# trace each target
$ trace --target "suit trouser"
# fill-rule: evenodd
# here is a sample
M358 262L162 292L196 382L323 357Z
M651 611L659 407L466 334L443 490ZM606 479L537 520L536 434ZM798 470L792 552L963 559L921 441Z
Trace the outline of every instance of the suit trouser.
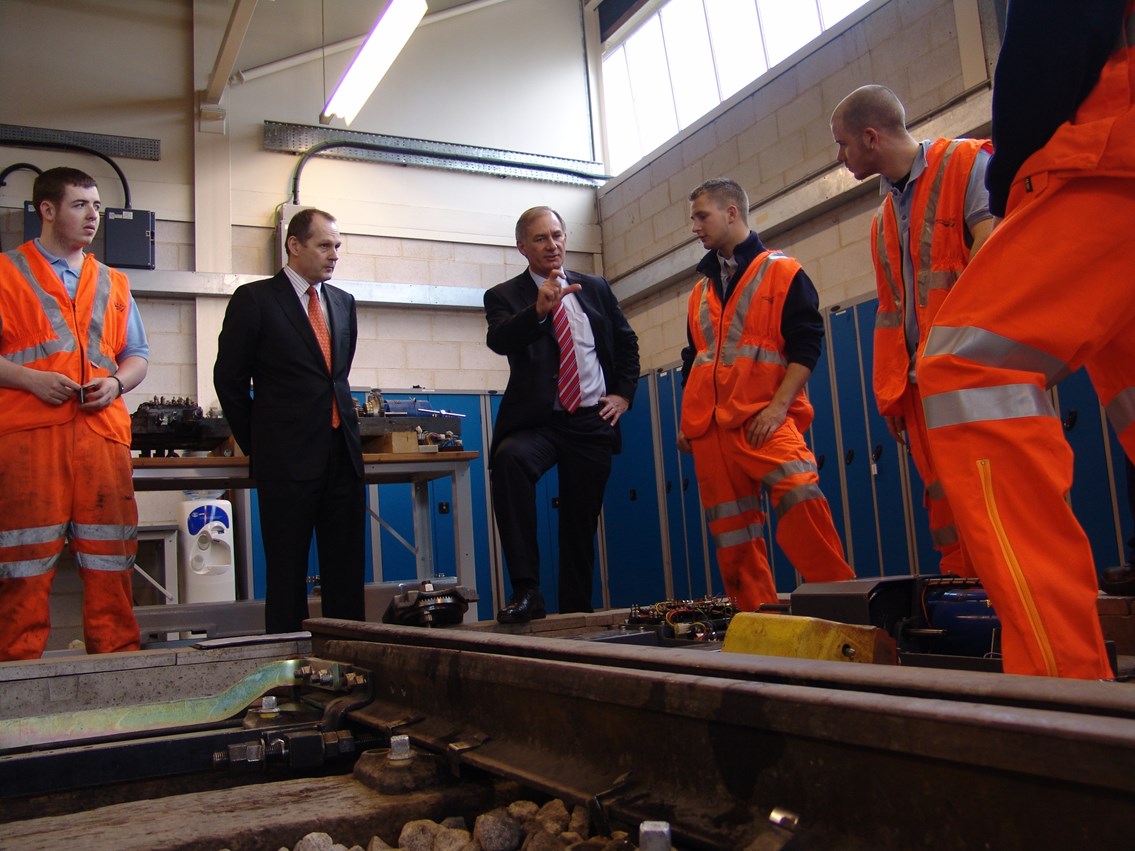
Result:
M514 591L540 586L540 560L537 536L536 483L553 466L557 466L559 489L559 545L558 612L591 611L595 557L594 540L615 444L615 429L599 416L597 406L572 413L555 412L545 427L513 431L500 440L491 459L491 486L494 511L510 580Z
M68 423L0 436L0 578L0 660L40 658L50 635L50 591L57 564L68 536L83 585L82 617L85 645L90 654L140 649L140 636L133 610L131 575L137 548L137 515L129 449L90 430L83 413Z
M1085 176L1070 179L1041 174L1030 178L1031 192L1014 186L1007 215L955 285L937 317L918 370L932 451L965 544L1002 624L1003 665L1006 672L1087 678L1111 677L1097 611L1098 581L1088 540L1065 498L1072 486L1073 456L1046 390L1060 378L1084 364L1129 457L1135 453L1135 277L1132 260L1135 243L1135 179Z
M323 476L309 480L257 480L261 528L266 561L265 627L268 633L298 632L309 615L307 581L310 546L314 532L319 560L319 575L322 617L365 620L364 594L366 515L364 481L356 472L344 440L337 435L329 444Z
M924 505L927 509L933 546L941 554L939 569L942 574L952 574L963 577L973 577L977 575L958 534L953 513L930 455L921 395L917 384L910 384L901 400L902 412L906 428L907 443L912 459L924 485Z
M776 603L778 599L762 532L764 517L760 505L760 491L763 487L769 494L777 519L776 539L793 565L809 581L820 582L846 580L854 577L833 524L829 506L820 490L815 459L793 421L787 420L761 447L750 446L743 429L724 430L712 422L707 432L691 441L700 494L714 541L725 590L742 610L756 610L763 603Z

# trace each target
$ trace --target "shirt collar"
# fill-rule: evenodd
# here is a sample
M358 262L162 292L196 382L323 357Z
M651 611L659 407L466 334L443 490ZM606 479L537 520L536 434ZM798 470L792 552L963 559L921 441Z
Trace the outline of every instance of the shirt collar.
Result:
M538 287L544 283L547 279L547 276L542 276L537 273L530 267L527 270L531 278ZM569 274L565 268L564 273L564 280L569 283L567 276Z
M284 265L283 269L286 275L299 296L305 295L311 286L315 286L317 295L321 294L322 290L322 283L311 284L288 265Z
M915 181L926 169L928 164L927 157L927 151L930 145L930 140L923 140L919 145L904 189L912 185ZM884 175L880 175L880 196L885 196L894 191L898 192L895 184Z
M61 276L66 272L77 275L77 273L64 258L55 255L48 251L42 244L38 237L33 241L36 247L49 263Z
M755 231L750 230L748 237L733 248L733 257L739 269L747 269L752 260L767 249ZM698 265L697 272L702 275L719 281L721 268L718 251L709 251Z

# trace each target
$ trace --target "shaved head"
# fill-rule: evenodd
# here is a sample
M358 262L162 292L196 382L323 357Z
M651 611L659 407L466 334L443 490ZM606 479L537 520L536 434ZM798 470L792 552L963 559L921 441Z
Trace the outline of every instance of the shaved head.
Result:
M893 135L904 134L906 130L906 120L904 107L893 91L883 85L866 85L855 90L842 100L833 113L832 121L839 119L847 132L857 134L868 128L873 128L882 133Z

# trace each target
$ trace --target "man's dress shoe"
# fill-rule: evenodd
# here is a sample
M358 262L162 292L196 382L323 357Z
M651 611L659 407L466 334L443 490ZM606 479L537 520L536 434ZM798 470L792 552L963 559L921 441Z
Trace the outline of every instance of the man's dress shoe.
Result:
M1135 565L1128 563L1118 566L1106 568L1103 573L1100 583L1101 590L1108 595L1119 596L1135 596Z
M514 623L523 623L533 619L540 619L546 617L545 601L538 589L530 589L522 592L514 593L508 605L497 613L497 621L505 624Z

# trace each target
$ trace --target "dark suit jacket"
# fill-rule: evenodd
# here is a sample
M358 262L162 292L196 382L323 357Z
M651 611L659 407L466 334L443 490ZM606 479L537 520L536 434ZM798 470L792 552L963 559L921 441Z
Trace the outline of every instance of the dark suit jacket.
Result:
M283 269L275 277L239 286L230 300L218 342L218 355L214 370L214 385L236 442L250 458L250 471L257 480L308 480L320 477L332 439L345 439L359 476L363 475L358 419L347 379L357 342L356 304L352 295L327 283L323 284L332 349L332 369L329 373L306 312ZM337 398L342 425L337 431L330 427L332 396Z
M541 426L550 420L557 395L557 376L559 365L559 351L550 317L541 323L536 314L537 286L527 269L519 275L488 290L484 298L488 325L487 344L494 352L507 356L511 372L494 429L490 460L501 438L514 430ZM576 295L591 324L607 393L621 396L633 402L639 376L638 338L629 325L607 281L603 278L567 271L568 283L582 285ZM620 446L616 427L616 452Z

